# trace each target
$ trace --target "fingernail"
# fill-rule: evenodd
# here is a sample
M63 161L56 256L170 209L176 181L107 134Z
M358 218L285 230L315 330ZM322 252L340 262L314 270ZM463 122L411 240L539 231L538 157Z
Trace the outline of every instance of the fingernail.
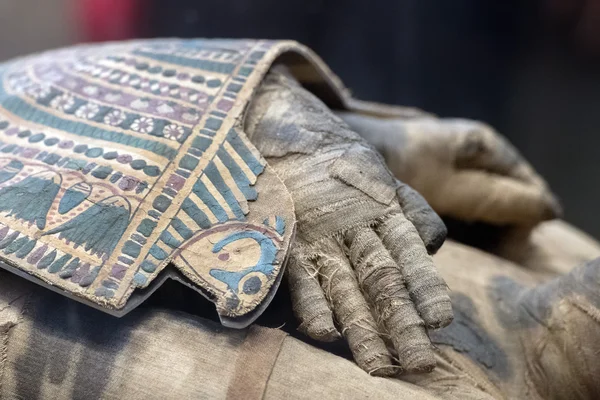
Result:
M434 329L438 329L449 325L453 320L453 312L451 303L448 301L443 301L439 302L433 303L427 306L422 309L422 317L426 324L427 328Z
M432 371L436 365L436 361L431 346L419 346L405 349L401 357L401 364L404 370L404 373L427 373Z
M337 329L333 325L333 321L331 315L326 314L318 316L307 324L301 324L298 328L299 331L307 335L313 339L324 342L333 342L340 339L341 336Z

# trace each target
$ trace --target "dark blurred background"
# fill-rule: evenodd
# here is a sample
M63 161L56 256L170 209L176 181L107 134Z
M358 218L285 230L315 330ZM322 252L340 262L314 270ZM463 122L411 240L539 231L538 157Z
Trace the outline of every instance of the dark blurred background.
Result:
M567 221L600 238L600 214L595 211L600 202L600 187L595 186L595 178L600 175L600 161L597 153L600 137L596 132L600 124L600 0L532 0L528 1L434 0L310 0L1 0L0 5L0 59L82 41L116 40L137 37L241 37L295 39L313 48L360 98L419 107L442 116L472 118L488 122L512 141L548 181L563 203Z

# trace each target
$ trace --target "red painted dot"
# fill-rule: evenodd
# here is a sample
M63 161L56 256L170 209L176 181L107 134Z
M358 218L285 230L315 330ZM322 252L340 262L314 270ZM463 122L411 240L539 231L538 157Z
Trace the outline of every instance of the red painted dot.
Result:
M218 259L222 261L227 261L230 257L229 253L222 253L218 255Z

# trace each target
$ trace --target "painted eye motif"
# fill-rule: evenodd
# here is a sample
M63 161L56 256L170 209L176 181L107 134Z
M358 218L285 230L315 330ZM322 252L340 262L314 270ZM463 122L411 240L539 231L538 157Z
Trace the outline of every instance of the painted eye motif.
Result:
M258 246L260 250L260 256L256 264L242 267L244 269L234 270L229 266L211 269L209 273L214 278L226 284L233 293L242 294L248 296L258 293L272 272L277 252L277 248L271 239L267 237L264 233L252 230L246 230L231 233L216 243L213 247L212 252L218 253L224 250L225 246L242 240L251 239L254 241L254 246ZM218 254L217 258L222 261L226 261L232 255L237 255L243 250L244 246Z
M260 292L262 288L267 282L268 279L266 275L260 272L252 272L245 275L240 281L239 286L238 297L243 298L250 296L244 300L251 300L251 296L252 296Z

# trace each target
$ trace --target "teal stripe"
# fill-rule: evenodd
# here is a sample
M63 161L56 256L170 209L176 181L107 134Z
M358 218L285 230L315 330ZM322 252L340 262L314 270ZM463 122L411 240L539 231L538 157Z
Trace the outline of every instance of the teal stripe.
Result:
M7 94L4 89L3 85L0 85L0 103L4 109L23 119L59 130L65 131L79 136L92 138L120 144L149 151L153 153L171 160L176 156L177 150L164 144L149 140L139 138L123 133L105 130L88 125L84 123L76 122L63 119L50 114L40 109L34 107L17 97ZM0 72L0 80L3 80L3 73Z
M171 226L186 240L192 237L193 233L185 223L178 218L176 217L172 219Z
M238 187L243 193L247 200L256 200L257 196L256 190L252 187L250 182L243 171L238 165L234 159L229 155L225 149L221 146L217 152L217 154L220 159L229 171L232 176Z
M177 249L181 244L181 242L175 238L175 237L166 230L161 233L160 238L163 242L173 249Z
M276 216L276 224L275 228L278 233L283 236L283 235L285 231L285 222L282 217L278 216Z
M230 208L238 219L245 219L245 215L240 206L232 191L223 179L214 163L211 161L204 170L204 172L206 175L226 201Z
M163 250L155 244L155 245L152 246L149 252L153 257L159 260L163 260L167 258L168 256L168 254Z
M191 40L183 40L177 43L177 45L184 49L196 50L201 51L211 51L227 53L240 53L240 51L236 49L232 49L224 47L219 47L218 44L231 45L236 45L240 43L237 41L231 41L215 39L206 40L204 39L195 39ZM159 48L165 44L161 44L160 46L154 47L159 49Z
M193 201L187 198L183 202L181 208L186 214L195 221L197 225L204 229L208 229L211 225L205 213L198 208Z
M264 165L255 157L233 128L228 132L226 139L236 151L251 170L256 176L260 175L264 169Z
M217 218L220 222L224 222L230 219L229 218L226 212L221 205L208 190L202 181L198 179L194 186L192 190L194 194L200 198L200 200L204 202L204 204L208 206L211 211Z
M155 60L192 68L195 68L207 71L227 74L231 74L236 67L236 63L229 63L207 60L193 59L185 57L167 54L156 53L139 50L135 50L131 53Z

